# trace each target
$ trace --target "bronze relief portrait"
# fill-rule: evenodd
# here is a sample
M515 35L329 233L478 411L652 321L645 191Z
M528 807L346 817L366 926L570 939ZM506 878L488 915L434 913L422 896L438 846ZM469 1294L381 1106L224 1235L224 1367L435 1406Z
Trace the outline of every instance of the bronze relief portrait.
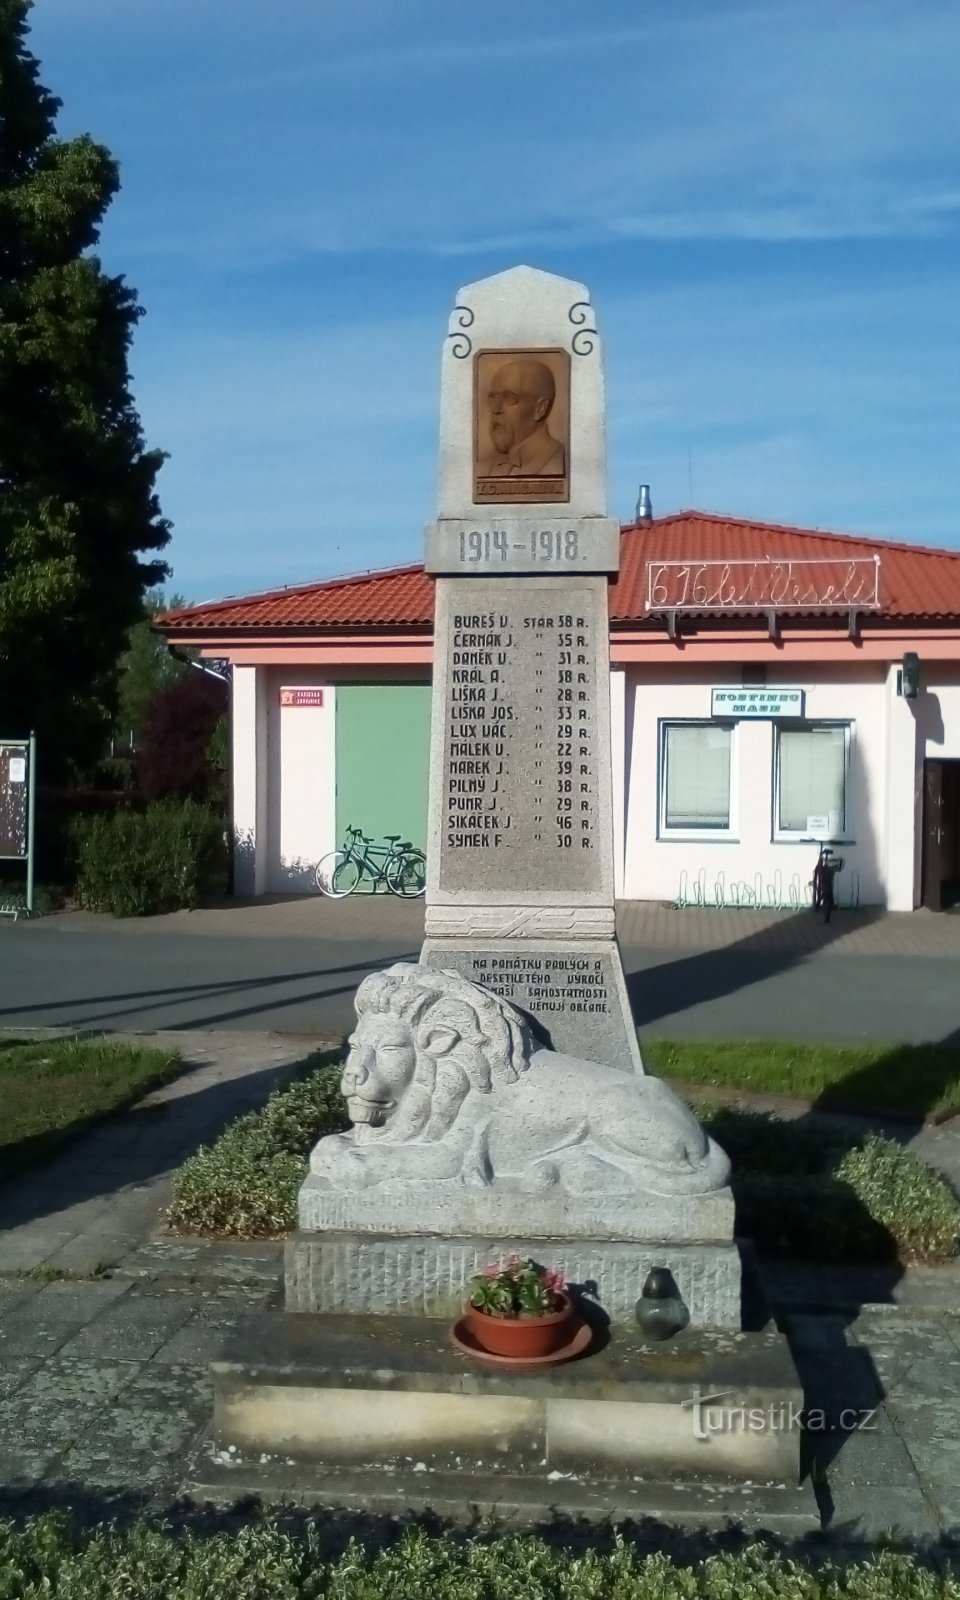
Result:
M561 503L569 500L570 357L564 349L525 349L521 350L484 350L477 353L474 365L474 500L477 504L524 501Z

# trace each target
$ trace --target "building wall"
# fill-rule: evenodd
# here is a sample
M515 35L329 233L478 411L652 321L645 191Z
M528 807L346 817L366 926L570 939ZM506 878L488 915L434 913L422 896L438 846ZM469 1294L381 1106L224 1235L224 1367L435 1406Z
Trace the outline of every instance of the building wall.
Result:
M270 892L315 891L315 868L320 859L337 845L335 808L337 696L335 685L307 669L261 669L267 680L269 747L268 863L266 877ZM305 689L322 693L322 705L297 705L281 704L284 688Z
M355 671L302 667L236 667L232 703L236 892L242 895L312 889L316 861L340 843L348 822L375 836L396 832L422 845L426 834L430 685L423 681L383 681L394 669L372 666L363 682ZM743 670L684 664L628 666L611 674L616 890L626 898L668 901L805 903L819 844L814 839L778 841L773 838L775 724L765 721L737 723L731 748L732 839L664 837L660 825L660 724L665 720L710 720L710 689L741 684ZM875 663L768 670L767 684L803 688L806 719L850 722L849 828L840 849L846 864L838 883L840 903L883 904L907 911L919 903L924 759L960 759L960 667L932 662L923 668L923 689L917 701L906 701L896 693L897 667ZM323 706L280 706L281 687L323 689Z
M917 713L926 757L930 759L960 759L960 670L938 663L922 667L922 690L917 702Z
M731 838L676 838L660 828L661 721L711 720L711 687L740 687L743 675L709 667L685 668L680 682L675 667L629 669L626 690L626 820L624 896L670 902L805 904L819 845L815 839L774 840L774 722L741 720L734 726L731 749ZM837 885L839 903L882 904L886 898L885 852L887 817L887 674L880 665L849 668L807 667L800 673L767 673L767 685L804 688L806 721L847 721L851 726L847 834L840 849L846 865ZM909 856L912 881L913 840L902 840Z

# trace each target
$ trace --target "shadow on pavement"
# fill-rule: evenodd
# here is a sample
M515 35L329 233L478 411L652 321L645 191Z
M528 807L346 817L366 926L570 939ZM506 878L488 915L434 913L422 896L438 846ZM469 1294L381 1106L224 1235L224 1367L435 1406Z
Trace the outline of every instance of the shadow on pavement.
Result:
M397 1545L407 1530L486 1544L531 1532L552 1550L576 1557L591 1551L614 1554L622 1544L641 1555L662 1553L682 1568L721 1553L732 1553L761 1544L816 1569L826 1562L868 1560L877 1556L877 1541L861 1534L854 1525L796 1534L744 1532L730 1525L718 1531L674 1526L655 1516L601 1521L554 1512L527 1525L477 1512L465 1500L463 1520L453 1523L430 1511L377 1512L293 1504L289 1498L271 1506L248 1496L227 1507L196 1503L173 1492L139 1486L101 1488L68 1479L25 1489L0 1483L0 1516L10 1521L12 1531L25 1528L33 1518L54 1512L66 1516L69 1543L79 1551L97 1528L110 1523L119 1535L136 1526L163 1529L166 1536L232 1540L241 1530L256 1527L275 1529L287 1537L292 1579L303 1562L315 1573L318 1555L331 1565L350 1552L351 1542L372 1557ZM952 1569L957 1557L956 1543L946 1538L923 1539L893 1528L883 1540L883 1549L912 1557L935 1570ZM154 1574L142 1573L150 1588L168 1578L166 1563ZM98 1574L108 1576L107 1549L98 1558ZM194 1572L202 1590L204 1586L198 1550Z
M182 984L103 995L92 999L88 996L50 1002L39 1008L34 1004L0 1008L0 1024L24 1013L69 1013L63 1024L83 1028L115 1026L124 1019L147 1008L152 1013L207 1000L259 993L256 1003L208 1012L168 1024L173 1030L189 1030L209 1028L241 1018L324 1000L334 995L353 992L366 972L384 967L398 960L418 960L418 952L401 952L376 960L362 960L341 966L286 973L260 978L246 977L234 980L215 980L199 984ZM355 980L342 985L317 989L312 992L268 998L261 993L275 988L344 974L357 974Z
M837 912L828 925L806 909L720 948L695 951L646 969L629 971L625 980L637 1028L647 1028L658 1019L737 992L794 967L811 954L842 941L846 935L883 918L884 910L867 908L853 913Z
M202 1144L210 1145L234 1119L263 1105L271 1092L301 1073L314 1054L307 1049L302 1057L239 1077L226 1079L196 1092L157 1101L149 1096L129 1110L110 1115L83 1132L51 1158L0 1181L0 1228L7 1230L66 1212L68 1208L145 1184L181 1164ZM111 1233L109 1215L102 1222L105 1247L123 1233L123 1220L118 1217ZM130 1248L139 1241L131 1237Z

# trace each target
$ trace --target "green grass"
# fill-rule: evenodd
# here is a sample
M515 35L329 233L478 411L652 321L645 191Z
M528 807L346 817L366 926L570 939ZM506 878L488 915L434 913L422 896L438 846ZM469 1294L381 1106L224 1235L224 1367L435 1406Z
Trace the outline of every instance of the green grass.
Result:
M178 1053L103 1041L47 1040L43 1041L0 1038L0 1174L8 1175L49 1157L59 1146L101 1116L136 1101L150 1089L174 1078L179 1070Z
M656 1075L691 1086L789 1096L816 1102L819 1108L851 1108L931 1119L960 1108L960 1049L930 1044L841 1046L764 1040L719 1041L643 1039L643 1053L648 1066Z
M644 1553L602 1527L571 1551L534 1536L460 1538L415 1527L373 1549L353 1540L341 1555L326 1555L321 1523L287 1529L272 1521L208 1535L143 1524L124 1531L105 1527L80 1535L59 1517L31 1518L22 1528L0 1522L0 1600L27 1597L49 1600L166 1600L174 1595L212 1600L464 1600L711 1600L960 1600L960 1582L948 1562L938 1568L886 1549L865 1561L812 1563L778 1554L760 1544L683 1561L664 1552Z

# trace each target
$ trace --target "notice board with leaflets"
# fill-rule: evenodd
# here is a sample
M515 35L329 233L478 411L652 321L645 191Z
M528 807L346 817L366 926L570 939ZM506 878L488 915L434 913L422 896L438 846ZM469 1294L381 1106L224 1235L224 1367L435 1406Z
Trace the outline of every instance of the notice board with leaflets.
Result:
M0 737L0 860L25 862L27 869L26 897L25 904L19 898L13 898L7 890L0 890L0 914L18 916L22 911L33 912L33 886L36 745L33 736L25 739L7 739Z

